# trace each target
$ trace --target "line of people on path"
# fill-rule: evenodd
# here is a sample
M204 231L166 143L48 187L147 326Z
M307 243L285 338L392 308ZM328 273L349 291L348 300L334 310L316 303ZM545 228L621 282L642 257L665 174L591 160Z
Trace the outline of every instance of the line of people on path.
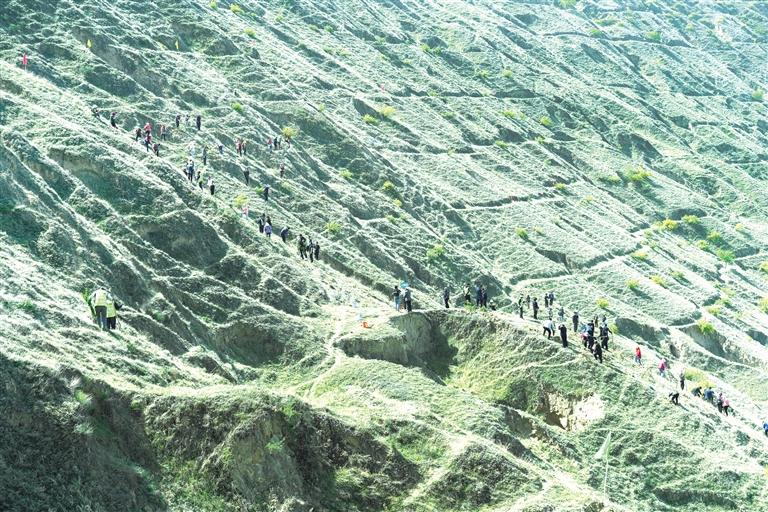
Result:
M117 327L117 312L122 308L122 304L114 298L110 292L103 287L99 287L88 295L87 302L91 310L92 316L102 330L115 330Z
M320 245L319 241L313 241L312 238L305 238L303 234L300 234L298 240L298 249L301 260L308 259L312 262L320 260Z
M397 285L395 285L392 294L395 310L399 312L402 309L409 313L413 311L413 296L412 291L409 285L405 284L402 289Z
M700 385L693 388L691 392L694 397L700 397L705 401L717 407L719 412L726 415L733 414L733 409L731 408L730 401L727 397L725 397L722 391L716 393L711 386L704 387ZM680 379L681 389L684 389L685 381L684 374L681 374ZM717 400L714 399L717 394Z

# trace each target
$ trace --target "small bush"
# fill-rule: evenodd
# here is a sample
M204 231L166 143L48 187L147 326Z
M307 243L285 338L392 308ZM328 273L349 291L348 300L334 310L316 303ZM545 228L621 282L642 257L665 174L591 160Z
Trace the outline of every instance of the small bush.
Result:
M385 219L389 222L393 224L397 224L398 223L400 219L393 215L389 214L385 216Z
M504 69L501 74L503 78L510 78L514 75L513 74L512 70L508 69Z
M768 313L768 297L764 297L759 300L758 305L760 311L764 313Z
M349 180L353 178L353 174L351 170L344 168L346 169L341 169L339 172L340 176L344 179Z
M674 220L667 218L656 225L660 230L667 231L674 231L678 226L678 222Z
M563 8L571 8L575 6L578 0L559 0L559 5Z
M667 285L666 281L662 276L658 275L654 275L650 277L650 280L656 284L662 287L666 287Z
M281 132L284 138L289 139L296 137L298 133L298 129L294 127L288 126L281 128Z
M233 206L237 209L242 209L248 202L248 198L245 194L241 194L234 198L233 202Z
M236 14L242 13L243 9L237 4L231 4L230 7L230 11Z
M620 177L618 175L614 174L609 174L611 175L602 175L597 178L600 181L610 185L617 185L621 183L622 181Z
M597 299L596 304L599 308L604 310L609 308L609 301L605 298L602 297Z
M284 439L273 436L267 444L265 449L271 454L275 454L281 452L283 449L284 443Z
M712 323L702 318L697 321L697 326L699 330L702 334L708 335L715 334L716 330Z
M426 257L429 262L434 261L441 258L445 255L445 247L441 244L436 244L431 248L426 251Z
M681 281L685 280L684 274L682 271L678 270L673 270L675 271L670 272L671 277L677 281Z
M764 261L760 263L758 267L761 272L768 274L768 261Z
M724 249L718 249L716 252L717 257L722 261L729 264L735 262L735 256L733 251Z
M366 124L373 125L377 125L379 124L379 120L373 116L369 114L365 114L362 119Z
M496 140L494 143L495 146L502 149L506 149L508 146L508 145L505 141L501 140Z
M511 110L506 110L502 111L502 113L503 116L509 119L515 119L517 118L517 114L515 111Z
M447 111L445 111L441 114L443 118L448 119L452 119L456 117L456 116L455 112Z
M551 127L553 124L552 120L547 116L542 116L539 120L540 124L546 127Z
M600 26L610 26L615 24L619 21L615 18L611 17L604 17L599 19L595 20L595 23Z
M529 235L527 229L523 228L516 228L515 232L518 237L524 240L528 240L529 239Z
M432 48L426 43L420 43L420 48L423 52L435 55L440 55L442 50L438 47L434 48Z
M713 230L708 233L706 238L706 240L715 244L719 244L723 241L721 233Z
M396 189L395 184L388 180L382 184L382 191L390 195L395 195L396 193Z
M645 38L650 41L657 42L661 42L661 33L658 31L649 31L645 33Z
M565 183L559 182L554 184L554 189L561 192L566 190L567 186Z
M705 240L698 240L696 243L697 248L698 248L702 250L709 250L709 243Z
M397 208L401 208L403 203L402 202L400 199L394 198L392 201L393 206Z
M589 31L589 35L592 37L597 38L602 38L604 34L602 30L595 28L591 28Z
M341 231L342 227L342 226L339 222L335 221L331 221L331 222L326 223L325 228L329 233L333 234L337 234Z
M722 310L722 306L720 305L714 305L706 307L706 311L712 315L716 317L717 317L721 314Z
M239 102L234 102L231 104L231 108L237 112L240 113L242 113L243 107Z
M630 279L626 281L626 285L628 289L634 291L638 289L640 284L638 279Z
M695 215L686 215L682 217L682 221L688 225L698 225L699 223L699 218Z
M321 103L322 104L318 104L316 108L317 108L318 112L323 113L326 109L326 105Z
M639 167L629 169L626 173L626 177L630 182L635 183L644 183L648 181L651 175L652 174L641 166L637 166Z
M743 223L738 223L734 225L734 230L738 232L742 232L745 231L746 228Z
M255 29L251 28L252 27L248 27L244 29L245 34L252 38L254 38L256 37L256 33Z
M387 105L386 105L379 107L378 112L381 117L385 119L389 119L390 118L395 114L396 110L394 107Z
M482 69L476 72L476 77L477 77L484 80L488 78L490 74L488 70L484 69Z
M334 28L330 25L326 25L328 24L324 25L323 30L328 33L332 33L334 32Z
M217 0L211 0L209 3L209 7L212 9L217 9Z
M641 261L646 261L648 258L648 253L642 250L638 250L632 253L631 252L631 257L636 260Z
M765 93L765 90L761 88L757 88L752 92L751 96L753 100L758 101L763 101Z

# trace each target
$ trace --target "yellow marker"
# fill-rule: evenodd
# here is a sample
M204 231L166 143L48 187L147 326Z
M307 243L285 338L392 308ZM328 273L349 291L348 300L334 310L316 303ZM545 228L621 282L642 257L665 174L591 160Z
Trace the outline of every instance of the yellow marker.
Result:
M89 49L92 48L92 43L90 39L88 39L86 44Z
M178 52L179 48L179 41L177 40L176 39L175 46Z

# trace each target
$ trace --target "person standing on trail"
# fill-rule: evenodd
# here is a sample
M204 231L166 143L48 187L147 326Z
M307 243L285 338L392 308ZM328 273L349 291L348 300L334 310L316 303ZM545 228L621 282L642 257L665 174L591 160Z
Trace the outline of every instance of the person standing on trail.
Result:
M250 172L248 169L244 169L243 171L244 179L246 186L249 186L250 180Z
M718 412L722 413L723 411L723 397L722 392L718 394L717 403Z
M542 327L543 325L543 334L547 335L547 339L551 339L552 335L554 335L554 327L553 323L551 319L548 319L543 322Z
M639 346L636 346L634 358L634 362L639 365L642 365L642 355L641 350Z
M116 118L117 112L112 111L110 115L110 124L114 129L118 129L118 127L116 123Z
M220 142L218 145L218 150L220 155L223 155L224 153L224 144Z
M267 143L268 148L271 153L273 150L273 141L271 137L269 137Z
M608 350L608 345L610 329L604 322L600 326L600 337L601 345L604 350Z
M279 172L280 178L284 178L285 174L285 166L284 162L281 162L279 168Z
M197 116L196 114L195 120L197 131L200 131L201 127L201 116L199 113Z
M680 381L680 386L681 390L685 391L685 371L683 370L680 374L679 383Z
M483 286L482 289L482 295L481 300L482 298L482 304L484 308L488 308L488 298L487 287Z
M590 321L587 325L587 329L586 331L587 335L588 349L593 352L594 350L593 348L595 343L595 339L594 332L595 326L593 321Z
M568 344L567 339L567 328L565 324L561 323L559 327L559 331L562 344L563 348L567 348Z
M120 307L120 304L115 301L113 297L110 296L107 301L106 310L106 314L107 330L116 330L117 309Z
M160 126L160 137L161 141L166 141L167 139L167 128L164 124Z
M478 283L475 287L475 304L478 309L482 306L482 286Z
M449 302L450 304L450 290L448 286L446 286L443 292L443 301L446 309L450 308Z
M537 320L538 318L539 305L538 304L537 298L534 298L533 301L533 316L534 320Z
M137 127L134 133L135 137L135 142L139 141L139 140L142 136L142 131L140 127Z
M198 184L199 188L201 191L202 192L204 188L204 179L201 172L198 172L197 179Z
M579 316L578 312L574 312L573 316L572 317L573 328L574 332L578 332L579 320Z
M209 177L208 180L207 185L210 191L211 196L213 196L215 192L215 185L212 177Z
M179 129L181 117L181 114L177 114L175 118L175 124L177 129Z
M320 246L319 241L315 241L314 248L314 256L316 261L319 261L320 259Z
M242 156L242 146L241 139L238 138L236 141L236 151L238 155L238 156Z
M207 160L208 154L207 147L205 144L203 147L202 153L203 165L206 166L207 164Z
M307 250L307 254L309 258L310 262L314 263L314 244L313 239L309 238L306 250Z
M153 144L153 151L155 155L155 156L159 157L159 152L160 146L157 142Z
M269 185L265 185L264 187L263 194L264 200L267 201L269 200L269 195L270 189Z
M266 223L264 227L264 234L266 235L268 239L271 239L272 229L272 227L270 223Z
M558 322L563 323L565 323L565 313L564 309L561 304L558 310Z
M258 221L259 232L262 233L264 232L265 220L263 214L262 215Z
M733 411L732 410L730 407L730 403L728 399L724 397L723 400L723 411L727 417L729 414L729 410Z
M413 312L412 311L412 292L410 288L411 287L406 287L403 294L404 304L407 313Z
M550 304L549 303L549 297L548 293L545 293L544 296L544 307L547 308L548 308Z
M596 344L595 343L593 352L595 359L600 360L598 361L602 364L603 362L603 352L602 348L600 344Z
M150 122L148 121L145 125L143 129L145 135L151 135L152 130L152 126Z
M147 152L149 152L151 144L152 144L152 138L151 133L147 133L147 134L144 140L144 143L146 147Z
M667 362L665 358L662 358L659 363L658 369L659 371L659 375L662 377L666 377L666 371L668 368Z
M392 294L393 297L395 310L399 312L400 308L401 296L401 292L398 286L396 285L395 284Z
M290 229L287 225L286 227L283 227L280 232L280 236L283 242L286 243L287 243L287 237Z
M306 259L306 240L303 234L300 234L298 241L298 247L300 256L302 260Z
M103 288L98 288L90 294L88 301L95 313L98 325L103 330L108 330L107 321L107 304L110 298L108 292Z
M471 299L470 284L466 283L463 290L464 300L464 305L470 305L471 303Z
M249 214L249 206L246 204L245 204L242 209L242 217L244 220L248 220Z
M549 300L550 306L553 306L555 301L555 296L554 292L550 291L549 294Z
M527 295L526 297L527 309L530 309L531 305L531 299L530 295Z
M241 140L241 146L242 154L244 157L247 153L247 147L246 140L244 139Z
M27 69L28 62L28 58L26 53L25 52L22 56L22 65L24 70L26 71Z

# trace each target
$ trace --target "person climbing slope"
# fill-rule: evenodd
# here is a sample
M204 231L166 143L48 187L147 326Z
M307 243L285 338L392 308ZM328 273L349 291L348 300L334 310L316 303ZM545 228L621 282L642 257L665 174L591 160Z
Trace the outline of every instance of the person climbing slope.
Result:
M283 242L286 243L287 243L287 239L289 232L290 228L287 226L285 227L283 227L280 232L280 236Z
M270 223L266 223L264 227L264 234L266 235L268 239L271 239L272 229L272 227Z
M446 286L443 291L442 295L445 308L447 309L451 306L449 306L450 300L450 290L448 286Z
M407 313L413 312L412 311L412 292L410 288L411 287L405 287L403 295L404 305Z
M565 324L566 323L561 323L559 327L560 336L563 348L567 348L568 344L567 339L567 328Z
M395 310L399 312L400 308L401 300L401 292L398 286L396 285L395 284L392 294L393 297Z
M668 395L672 404L677 405L679 405L679 397L680 393L677 391L673 392Z
M594 343L593 354L594 356L602 365L603 361L603 350L601 346L601 345L596 343L595 345Z
M319 241L315 241L314 246L314 256L316 261L319 261L320 259L320 246Z
M573 317L572 315L573 329L574 332L578 332L579 319L579 315L578 312L574 312Z
M203 148L202 153L203 165L206 166L207 164L208 151L206 145L204 145Z
M306 259L306 240L303 234L300 234L298 241L298 247L300 256L302 260Z
M116 330L117 320L117 311L121 306L113 297L109 296L107 302L106 310L106 314L107 330Z
M215 185L212 177L209 177L208 180L207 185L210 191L211 196L213 196L215 192Z
M112 111L110 115L110 124L114 129L118 129L118 127L116 123L116 118L117 112Z
M534 320L537 320L538 318L539 305L536 297L533 300L533 316Z
M543 334L545 334L549 340L550 338L551 340L552 335L554 335L554 327L553 323L551 319L548 319L543 322L542 327L543 325Z
M102 330L107 330L107 304L110 297L106 290L100 287L93 291L89 297L88 302L91 307L92 307L97 319L97 323Z
M642 363L642 357L641 348L638 346L636 346L634 358L634 362L639 365L643 364Z
M265 185L264 187L263 194L264 200L268 202L269 198L270 189L269 185Z
M197 131L200 131L201 127L201 116L199 113L197 116L196 114L195 120Z

